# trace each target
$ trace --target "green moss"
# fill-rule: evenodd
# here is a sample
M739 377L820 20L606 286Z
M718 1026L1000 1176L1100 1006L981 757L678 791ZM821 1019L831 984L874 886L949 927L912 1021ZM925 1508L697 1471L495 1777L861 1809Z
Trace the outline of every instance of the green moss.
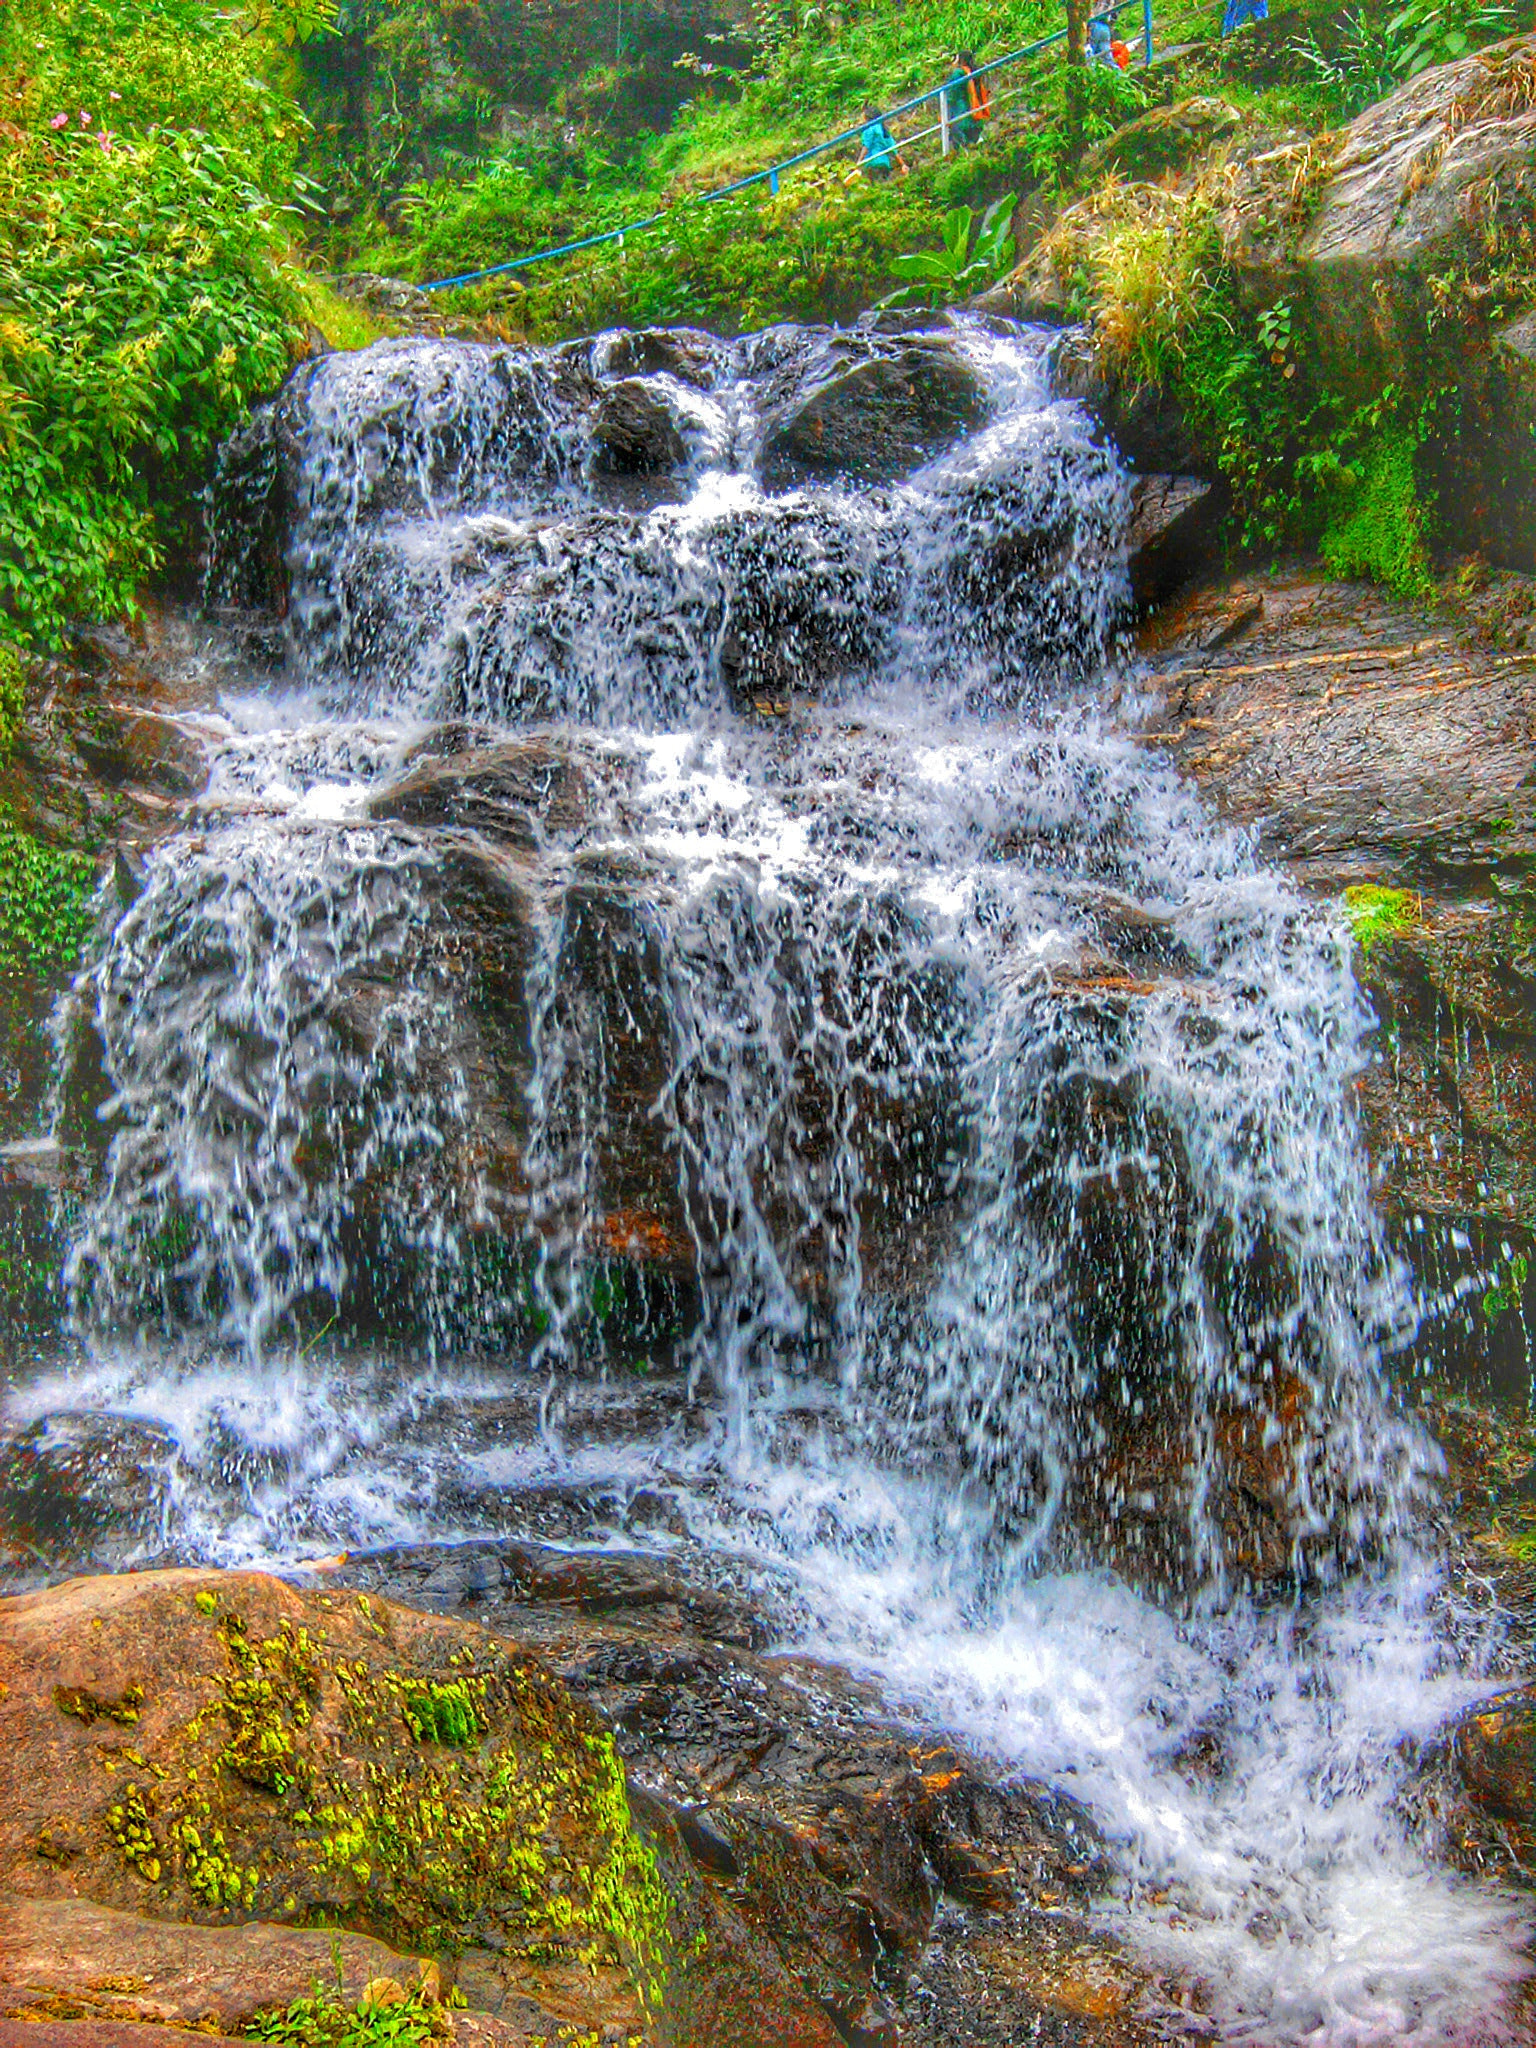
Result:
M321 334L332 349L342 351L363 349L388 336L393 330L356 301L342 296L318 278L305 273L296 273L292 281L303 315Z
M407 1685L402 1689L401 1710L415 1740L450 1746L478 1745L487 1730L481 1703L484 1691L483 1682L476 1688L474 1681L457 1680L447 1684Z
M145 1696L142 1686L129 1686L120 1697L110 1698L101 1697L84 1687L67 1687L60 1685L54 1689L54 1701L60 1711L89 1725L104 1718L124 1727L136 1725Z
M108 1808L105 1817L106 1831L126 1859L147 1882L158 1883L162 1873L161 1851L143 1795L136 1784L130 1782L121 1798Z
M1425 510L1414 469L1421 436L1402 424L1388 424L1373 437L1357 463L1340 472L1320 544L1323 561L1336 576L1366 576L1406 598L1424 598L1432 585L1424 548Z
M88 856L51 847L8 822L0 821L0 977L28 974L43 976L72 967L92 923L91 902L95 887L95 868Z
M0 760L9 755L20 733L25 701L26 672L19 650L0 639Z
M1363 959L1368 961L1375 947L1395 939L1418 925L1421 918L1421 900L1415 892L1370 884L1347 887L1343 900L1345 916Z

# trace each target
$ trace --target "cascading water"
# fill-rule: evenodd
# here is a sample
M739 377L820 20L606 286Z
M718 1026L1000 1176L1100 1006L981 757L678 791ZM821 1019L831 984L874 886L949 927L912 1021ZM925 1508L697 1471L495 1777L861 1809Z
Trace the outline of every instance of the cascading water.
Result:
M287 667L210 719L211 784L78 986L70 1032L100 1045L104 1162L69 1256L77 1357L14 1397L13 1420L97 1406L170 1431L170 1497L147 1550L238 1559L517 1526L520 1486L671 1489L689 1549L761 1568L785 1632L882 1680L894 1708L1084 1797L1122 1858L1114 1919L1154 1962L1196 1984L1217 2037L1268 2042L1498 2042L1524 1939L1515 1909L1441 1871L1398 1813L1404 1749L1474 1695L1415 1534L1435 1455L1393 1408L1380 1363L1413 1311L1376 1226L1348 1097L1368 1020L1336 933L1101 710L1125 595L1126 483L1076 411L1047 397L1042 338L963 324L926 336L613 337L545 354L412 342L315 362L225 458L213 594L247 604L283 585ZM839 475L830 392L870 377L897 419L858 476ZM1216 1728L1225 1767L1202 1778L1185 1759ZM506 1444L510 1395L544 1420Z

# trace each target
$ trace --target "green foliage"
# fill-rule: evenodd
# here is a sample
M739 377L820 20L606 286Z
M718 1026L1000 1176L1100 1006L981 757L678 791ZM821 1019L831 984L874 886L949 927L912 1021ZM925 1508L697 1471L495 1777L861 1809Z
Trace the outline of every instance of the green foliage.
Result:
M277 265L285 245L275 198L290 182L299 124L290 105L257 75L261 49L230 19L192 0L67 0L28 21L40 38L0 18L0 70L18 137L0 158L0 600L23 641L59 645L72 617L129 613L137 586L174 545L213 448L249 401L281 379L296 341L297 304Z
M339 0L247 0L247 12L257 28L281 41L286 46L308 42L319 36L334 33L338 26L341 11Z
M1356 113L1431 66L1452 62L1479 44L1514 33L1522 23L1516 9L1505 0L1407 0L1406 6L1383 5L1378 0L1343 13L1334 32L1324 43L1313 30L1293 47L1314 68L1338 113Z
M1526 1254L1512 1252L1506 1246L1506 1258L1502 1272L1498 1275L1483 1296L1482 1309L1485 1320L1490 1324L1496 1322L1501 1315L1520 1306L1529 1271L1528 1260Z
M1354 464L1327 465L1337 484L1319 546L1324 562L1336 576L1366 576L1406 598L1422 598L1430 592L1431 580L1424 550L1425 509L1414 470L1421 437L1413 426L1387 420L1375 430ZM1322 464L1314 458L1310 474L1319 475Z
M273 2048L419 2048L437 2032L448 2032L441 2006L429 1997L426 1987L417 1984L406 1991L391 1983L385 1996L349 2003L338 1993L331 1995L317 1987L311 1996L294 2000L286 2009L257 2016L245 2029L248 2038L271 2044Z
M0 821L0 978L24 974L43 976L72 965L93 922L94 866L87 856L50 847L8 822Z
M1414 892L1372 884L1361 884L1348 887L1343 894L1345 916L1362 958L1368 961L1376 946L1389 941L1414 928L1420 922L1420 901Z
M26 672L22 657L16 648L0 639L0 760L9 754L19 734L25 706Z
M965 205L950 211L943 223L940 250L909 253L895 257L889 265L894 275L916 281L897 299L916 298L925 303L947 304L991 285L1013 265L1013 247L1011 231L1016 198L1010 192L988 207L972 237L973 212Z

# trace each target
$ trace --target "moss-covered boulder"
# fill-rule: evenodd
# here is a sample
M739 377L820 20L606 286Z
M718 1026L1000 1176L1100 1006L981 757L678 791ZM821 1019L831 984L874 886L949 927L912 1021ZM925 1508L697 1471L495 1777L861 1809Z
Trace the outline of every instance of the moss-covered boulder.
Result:
M353 1593L302 1592L263 1575L177 1571L77 1581L0 1607L0 1889L33 1898L80 1897L154 1917L209 1924L261 1920L358 1929L406 1949L447 1955L474 1946L498 1958L500 1975L576 2021L642 2019L663 2003L677 1930L654 1852L636 1833L613 1740L537 1659L481 1631Z

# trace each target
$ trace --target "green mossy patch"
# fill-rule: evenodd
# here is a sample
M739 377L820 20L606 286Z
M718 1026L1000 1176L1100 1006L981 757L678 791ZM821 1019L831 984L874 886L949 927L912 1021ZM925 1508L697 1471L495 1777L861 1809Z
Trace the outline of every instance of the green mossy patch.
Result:
M1345 916L1362 959L1368 962L1376 948L1414 930L1422 921L1421 899L1414 891L1362 883L1345 889L1343 900Z
M26 1788L34 1809L13 1822L31 1846L78 1828L88 1846L70 1865L71 1888L102 1903L189 1921L261 1918L356 1929L418 1954L491 1948L509 1969L575 1982L603 1973L640 2010L661 2005L674 1941L674 1904L651 1848L636 1833L613 1739L536 1659L485 1633L352 1595L301 1594L250 1574L196 1580L148 1574L130 1604L107 1611L88 1637L92 1659L133 1684L95 1684L89 1706L63 1678L44 1695L78 1729L51 1781Z

